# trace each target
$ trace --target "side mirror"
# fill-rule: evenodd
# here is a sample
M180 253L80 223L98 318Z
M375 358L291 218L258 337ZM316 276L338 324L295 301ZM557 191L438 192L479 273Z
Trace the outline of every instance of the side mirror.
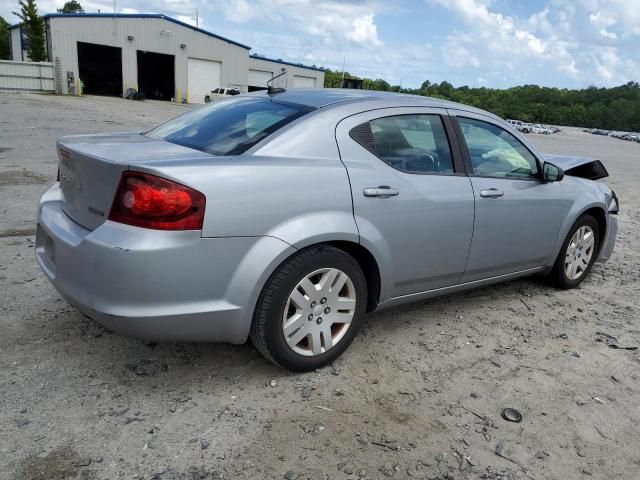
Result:
M564 177L564 171L559 167L553 164L548 162L544 162L543 167L543 179L548 182L561 181Z

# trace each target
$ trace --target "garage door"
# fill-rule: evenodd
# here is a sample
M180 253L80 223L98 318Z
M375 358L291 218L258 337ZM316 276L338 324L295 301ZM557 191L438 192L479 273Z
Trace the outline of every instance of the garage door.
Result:
M293 87L296 88L314 88L316 87L315 82L316 79L313 77L308 77L304 76L294 75Z
M204 97L209 94L212 90L221 86L221 62L212 61L192 58L188 58L188 101L191 103L204 103Z
M273 76L273 72L250 69L248 79L248 85L252 87L258 87L267 88L267 83Z

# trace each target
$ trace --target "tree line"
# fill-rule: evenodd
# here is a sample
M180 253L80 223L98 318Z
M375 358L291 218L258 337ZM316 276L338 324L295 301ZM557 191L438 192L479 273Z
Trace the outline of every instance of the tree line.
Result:
M433 83L426 81L418 88L403 88L398 85L392 85L381 79L372 80L363 78L363 88L373 90L392 91L438 98L459 102L489 111L501 117L520 120L531 123L540 123L636 132L640 132L640 83L631 81L623 85L610 88L600 88L592 86L582 89L566 89L528 85L502 89L463 86L455 88L450 82ZM342 72L325 70L325 87L340 88L342 80ZM345 77L357 78L345 72Z

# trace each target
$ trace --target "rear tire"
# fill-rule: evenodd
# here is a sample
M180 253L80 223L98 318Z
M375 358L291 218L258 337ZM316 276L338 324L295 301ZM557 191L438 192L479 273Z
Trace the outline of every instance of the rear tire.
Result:
M570 230L561 248L553 268L549 275L549 279L558 287L564 289L576 288L587 276L596 260L599 251L600 237L599 225L595 218L588 214L583 214L574 224Z
M362 322L367 303L367 291L365 277L357 261L344 251L327 245L322 245L301 251L280 265L267 282L259 298L254 314L250 335L253 344L267 359L284 368L296 371L310 371L328 364L340 356L353 340Z

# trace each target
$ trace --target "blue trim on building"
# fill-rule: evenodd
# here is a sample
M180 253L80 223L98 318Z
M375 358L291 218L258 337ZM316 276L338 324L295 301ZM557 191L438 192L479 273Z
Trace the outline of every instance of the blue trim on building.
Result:
M114 13L110 14L106 13L87 13L79 14L57 13L50 13L43 16L44 19L53 18L71 18L75 17L80 18L146 18L163 19L181 26L226 42L230 43L248 50L252 49L251 47L196 27L163 14L134 14ZM14 26L9 28L14 28Z
M323 68L308 66L302 64L285 61L277 59L274 59L259 55L253 54L249 57L256 59L263 60L280 64L288 65L312 70L324 72Z
M85 13L81 14L71 13L48 13L43 16L44 19L53 18L144 18L163 19L181 26L212 37L232 44L251 51L251 47L202 29L196 27L163 14L143 13L128 14L122 13ZM260 55L254 54L250 54L251 58L282 64L315 71L324 72L324 68L309 66L303 64L285 61L280 59L275 59ZM9 27L9 30L20 27L22 24L16 24Z

